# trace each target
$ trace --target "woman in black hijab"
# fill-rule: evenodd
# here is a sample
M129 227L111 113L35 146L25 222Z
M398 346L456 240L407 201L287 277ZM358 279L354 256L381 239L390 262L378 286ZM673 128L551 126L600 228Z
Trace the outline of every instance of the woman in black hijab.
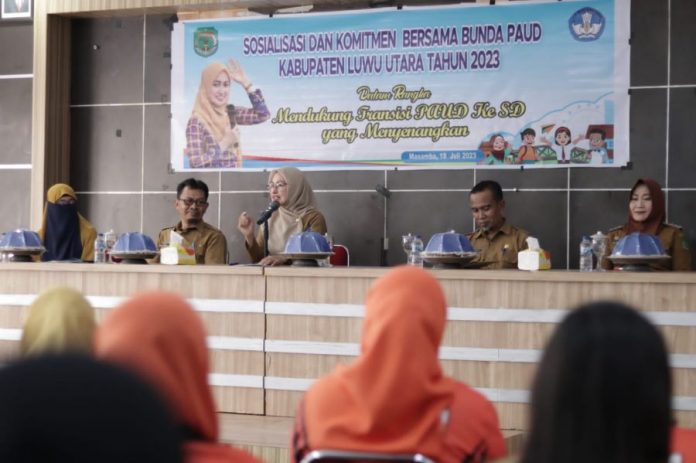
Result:
M94 259L94 242L97 236L95 228L77 211L77 198L73 189L68 185L60 183L51 187L47 192L47 201L44 212L44 216L42 225L38 232L46 250L42 257L42 261L63 260L80 260L91 263Z

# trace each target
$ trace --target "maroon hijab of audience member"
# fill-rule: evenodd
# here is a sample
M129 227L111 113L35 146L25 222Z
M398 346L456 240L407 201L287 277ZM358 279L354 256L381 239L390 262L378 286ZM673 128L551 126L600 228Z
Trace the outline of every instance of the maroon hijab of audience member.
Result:
M638 232L656 235L662 230L665 219L665 203L664 194L659 184L654 180L647 178L640 178L635 184L631 190L630 196L632 197L637 187L644 184L650 192L652 203L652 209L647 219L641 222L635 221L629 210L629 218L628 223L624 225L626 233Z

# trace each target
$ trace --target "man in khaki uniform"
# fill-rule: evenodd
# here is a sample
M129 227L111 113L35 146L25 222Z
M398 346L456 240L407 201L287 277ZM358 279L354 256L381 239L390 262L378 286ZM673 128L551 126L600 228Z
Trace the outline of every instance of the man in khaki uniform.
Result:
M208 206L207 202L209 191L208 187L203 181L190 178L181 182L177 187L177 198L174 204L180 218L179 224L166 228L160 231L157 244L159 248L169 244L171 231L178 233L184 238L184 246L195 248L196 264L213 264L224 265L227 261L227 243L224 234L218 229L204 222L203 218Z
M467 235L473 247L480 253L476 261L485 264L480 268L492 269L517 268L517 256L518 252L527 248L526 238L528 234L525 230L519 229L507 223L503 214L505 207L505 203L501 186L495 181L485 180L474 186L469 195L469 201L472 213L476 224L477 230Z

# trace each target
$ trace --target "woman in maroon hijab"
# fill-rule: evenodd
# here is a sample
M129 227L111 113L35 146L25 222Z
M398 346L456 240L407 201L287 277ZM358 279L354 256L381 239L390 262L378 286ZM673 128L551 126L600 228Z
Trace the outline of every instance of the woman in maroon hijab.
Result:
M645 233L657 236L660 240L665 250L672 258L668 264L657 266L656 269L664 270L685 271L691 271L691 255L687 240L680 226L670 224L665 222L665 203L664 194L659 184L652 179L642 178L637 181L633 187L630 194L628 222L609 231L607 239L607 254L611 253L617 241L626 235L635 232ZM603 263L604 268L610 269L614 266L606 258Z

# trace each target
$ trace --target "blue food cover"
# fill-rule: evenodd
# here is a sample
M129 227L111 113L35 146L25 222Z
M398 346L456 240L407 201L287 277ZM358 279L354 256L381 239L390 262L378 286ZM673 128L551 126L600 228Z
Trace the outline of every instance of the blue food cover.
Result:
M475 251L469 240L465 235L457 233L453 231L442 233L438 233L432 236L425 249L426 253L467 253Z
M653 235L635 232L621 238L617 243L613 249L612 256L642 256L665 255L664 249L658 237Z
M291 235L286 244L285 253L289 254L306 253L324 253L331 252L330 247L325 237L321 234L317 232L303 232Z
M16 249L27 248L39 248L43 246L37 233L31 230L21 229L6 232L3 238L0 242L0 248L12 248Z
M157 250L156 245L150 237L144 234L138 232L122 233L116 242L112 251L113 253L124 252L156 252Z

